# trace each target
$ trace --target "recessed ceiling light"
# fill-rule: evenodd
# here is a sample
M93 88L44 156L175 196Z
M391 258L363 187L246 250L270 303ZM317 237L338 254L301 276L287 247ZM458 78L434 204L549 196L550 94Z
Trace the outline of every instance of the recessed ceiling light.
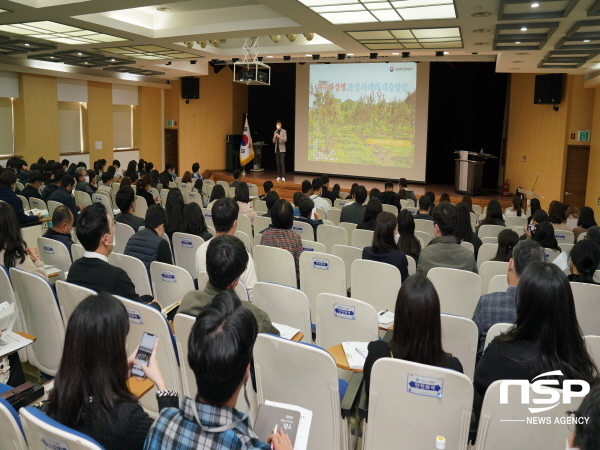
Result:
M77 53L78 56L82 56L82 53L80 52Z
M489 29L483 28L481 29L476 29L472 31L475 33L487 33L492 31Z
M34 22L18 23L6 24L0 25L0 31L2 31L35 38L72 45L93 44L104 43L116 41L126 41L126 39L89 30L62 24L57 22L49 21L36 21Z
M527 27L523 27L522 26L521 31L527 31L528 30Z
M54 56L50 56L50 59L55 59L55 57Z
M473 17L487 17L492 15L494 13L485 11L483 12L477 12L470 15Z
M172 10L170 9L172 8L164 7L158 7L157 10L158 11L164 12Z
M87 61L83 63L85 64L90 64L87 62Z
M446 55L450 54L450 52L442 52Z
M24 47L25 46L29 47L31 45L28 43L24 43ZM588 40L587 42L589 42Z
M308 57L312 57L314 55L310 54L307 54L304 56Z
M531 4L532 9L533 8L535 8L539 7L539 3L535 3Z
M588 39L583 40L584 43L588 43L591 41Z
M347 56L354 56L354 54L352 53L347 53Z
M520 41L516 41L515 44L521 44L521 42Z
M113 58L112 57L110 61L113 62L117 61Z
M274 56L271 55L267 56L267 58L274 58L272 57Z
M399 55L399 53L392 53L392 55Z

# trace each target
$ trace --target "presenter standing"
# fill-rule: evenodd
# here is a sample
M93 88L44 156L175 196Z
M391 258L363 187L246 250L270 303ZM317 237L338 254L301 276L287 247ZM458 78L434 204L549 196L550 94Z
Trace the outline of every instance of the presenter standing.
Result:
M277 168L277 176L276 181L280 181L285 182L285 158L286 148L287 134L286 130L282 128L282 123L280 119L276 123L276 129L274 133L273 142L275 145L275 149Z

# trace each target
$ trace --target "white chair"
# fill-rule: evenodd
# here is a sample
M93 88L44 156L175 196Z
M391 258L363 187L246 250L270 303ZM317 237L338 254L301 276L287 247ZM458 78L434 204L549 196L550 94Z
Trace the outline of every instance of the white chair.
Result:
M385 263L361 259L357 259L352 263L351 270L351 292L352 298L364 301L372 305L377 311L384 310L394 311L396 302L402 281L400 272L397 267ZM377 280L375 288L374 280Z
M113 247L113 252L120 253L124 253L127 244L130 238L136 233L133 228L129 225L117 221L115 229L115 237L116 241Z
M482 244L498 244L498 238L496 237L483 237L485 238L481 238Z
M496 275L490 280L487 293L501 292L505 292L508 288L508 284L506 275Z
M263 231L268 228L272 223L272 221L270 217L258 216L254 218L254 226L255 234L259 233Z
M252 183L247 183L249 190L249 195L251 198L254 197L258 197L259 195L259 193L257 185Z
M256 199L253 204L254 208L255 211L260 214L266 214L268 210L265 200Z
M308 240L315 241L315 235L314 228L309 224L305 222L294 220L293 223L293 228L292 226L293 231L300 235L301 240Z
M249 217L243 214L238 214L237 223L237 230L243 232L247 234L249 238L253 238L253 232L252 223L249 218Z
M78 259L84 256L85 250L81 244L77 244L73 243L71 247L71 251L72 259L73 262Z
M474 255L474 247L472 243L470 242L465 241L461 241L461 246L466 248L472 252Z
M470 218L472 226L477 224L478 214L473 213L475 212L470 212Z
M37 239L42 236L43 232L45 231L40 223L40 225L33 225L26 227L21 227L21 237L25 242L27 247L37 247Z
M58 279L63 280L66 278L65 273L69 271L71 264L71 257L67 248L62 242L53 239L41 237L37 237L37 247L44 264L53 266L61 271L59 275Z
M2 439L0 442L0 450L28 450L28 446L21 428L21 421L17 412L9 402L3 398L0 398L0 427L2 430Z
M250 302L248 291L246 287L242 281L240 280L239 279L234 289L240 300L243 301Z
M597 366L600 365L600 336L584 336L585 341L587 350L590 355Z
M465 375L452 370L410 362L393 358L381 358L374 363L371 374L370 386L368 424L364 433L364 450L394 449L405 450L435 448L436 436L444 436L446 440L446 450L466 450L473 399L473 386L471 380ZM430 380L443 379L443 387L439 390L440 396L418 395L410 390L417 390L410 384L422 377Z
M185 269L191 274L193 279L197 276L196 271L196 253L198 249L205 241L201 237L194 235L177 232L173 234L173 247L175 262L176 265Z
M562 242L558 245L560 245L561 250L567 254L567 256L569 256L571 251L575 244L564 243Z
M326 249L324 245L324 244L316 242L312 240L306 240L302 239L303 251L311 251L317 252L326 253Z
M257 281L275 283L296 288L297 284L296 267L293 255L287 250L274 247L259 245L255 245L253 251L253 259L256 267Z
M498 249L498 244L487 243L483 243L480 247L478 253L477 260L477 264L478 270L483 263L492 260L496 256Z
M67 328L69 319L77 306L85 299L91 295L96 295L96 291L64 281L59 281L56 282L55 286L65 329Z
M527 218L524 216L507 216L505 219L505 224L507 228L517 227L521 228L527 224Z
M194 372L191 369L188 362L188 342L191 331L196 320L196 317L179 313L175 315L173 322L173 327L175 331L178 355L180 359L180 371L184 395L193 398L196 396L197 390L196 380Z
M106 193L102 191L98 191L92 195L92 199L94 202L98 202L102 203L105 207L108 213L111 217L114 217L114 211L112 201L109 195Z
M136 195L135 198L135 210L133 214L134 216L139 217L143 219L145 219L145 218L148 208L147 202L145 198Z
M416 273L416 263L415 259L411 256L410 255L406 255L408 262L408 273L410 277Z
M243 243L249 254L252 256L253 252L253 242L249 236L244 232L239 230L235 230L234 236L241 240Z
M422 240L422 248L426 247L431 241L433 239L432 235L426 232L420 231L415 231L414 233L417 238Z
M350 238L353 232L357 227L357 224L353 223L345 222L339 222L338 226L343 228L347 231L348 237L348 243L350 242Z
M226 191L229 198L235 198L236 187L229 187Z
M389 212L397 216L398 214L398 209L396 206L388 204L384 204L382 205L384 213L385 212Z
M486 336L484 347L484 350L494 339L496 337L503 333L505 333L509 328L513 326L513 324L507 323L496 323L490 327Z
M262 239L262 233L256 233L254 234L253 243L253 247L254 247L261 244L260 243Z
M316 207L315 210L315 212L319 214L320 217L324 220L328 219L327 218L327 215L323 209L319 207Z
M598 320L600 312L600 285L596 285L585 283L570 282L574 299L577 318L580 326L584 335L589 335L600 336L600 320Z
M297 405L313 412L307 449L343 450L349 448L349 432L346 420L341 417L339 386L336 364L332 356L324 350L315 346L286 340L278 337L259 333L254 348L254 363L259 404L263 404L267 400Z
M378 339L378 313L372 305L356 299L332 294L323 293L317 297L316 302L315 320L317 332L315 344L323 348L328 348L346 341L370 342Z
M47 202L48 206L49 216L52 217L53 215L54 210L59 206L62 206L62 203L50 200Z
M336 199L334 202L334 203L333 207L340 210L340 212L342 208L348 204L353 202L353 200L351 199L343 199L345 200L340 199Z
M65 329L57 301L51 286L45 279L38 275L26 272L20 269L10 268L10 274L18 307L22 315L25 333L36 336L36 342L27 347L28 358L32 365L48 375L55 376L60 364L65 334Z
M490 282L495 276L502 275L506 276L508 269L508 262L494 261L487 261L482 264L478 271L480 276L482 280L482 288L481 295L487 294Z
M254 305L266 312L271 320L273 322L286 325L300 330L304 335L301 342L312 343L311 316L308 298L301 290L278 284L259 282L255 284L253 291L253 301Z
M551 249L549 248L544 248L546 258L546 262L549 263L553 262L561 253L560 251Z
M344 263L346 272L346 277L347 289L350 289L351 285L351 272L352 264L355 260L362 259L362 249L357 247L335 244L332 249L330 253L342 259Z
M415 225L415 231L420 231L426 233L430 236L433 237L434 233L433 228L433 221L425 219L414 219Z
M186 269L170 264L153 261L150 265L150 272L154 297L165 307L174 303L182 299L184 295L191 291L195 290L193 279L191 275Z
M574 244L575 242L574 234L571 231L555 230L555 237L558 243L561 248L563 243Z
M411 206L404 208L402 209L406 209L414 216L418 213L419 209L420 208L414 207L409 207Z
M441 310L442 313L455 315L468 318L472 318L476 306L482 291L482 280L480 276L472 272L457 269L436 267L429 270L427 277L431 280L435 287L439 297Z
M103 450L102 446L89 436L61 424L43 413L40 409L30 406L19 410L25 436L30 450L47 450L51 449L62 450Z
M166 208L166 204L169 192L170 192L170 189L161 189L160 193L161 199L161 205Z
M46 203L42 200L34 197L30 197L29 202L32 209L47 210L48 210Z
M506 228L498 225L489 225L485 224L487 225L481 225L478 231L478 235L480 238L487 237L497 237L500 232Z
M153 295L150 283L148 276L148 272L143 262L137 258L119 253L113 252L108 256L109 264L122 268L127 274L134 285L136 293L140 296L145 295Z
M213 228L214 230L214 224L212 220L212 212L211 210L206 208L202 208L202 211L204 215L205 220L207 227L209 226Z
M303 252L300 257L300 289L308 296L311 311L316 311L316 299L319 294L324 293L330 293L345 296L347 292L346 283L346 273L343 260L335 255L316 252Z
M187 204L194 203L198 204L201 208L203 208L202 195L203 194L189 191L184 191L183 194L185 200Z
M472 207L473 212L477 214L481 214L482 213L482 209L480 205L473 204Z
M585 233L582 233L578 236L577 241L583 240L587 236L587 232L583 232Z
M17 197L21 200L23 208L26 211L30 209L30 206L28 201L27 198L21 195L17 194Z
M479 335L477 326L471 319L452 315L441 314L442 346L444 350L459 359L463 367L463 373L473 381L476 359L476 354Z
M317 242L324 244L326 248L328 253L331 252L332 247L337 244L348 245L348 231L341 226L321 225L317 229Z
M351 235L351 239L350 246L357 247L362 249L366 247L370 247L372 244L374 232L370 230L355 229Z
M335 208L330 208L327 214L327 218L331 221L332 221L334 225L338 226L340 222L341 216L341 209Z
M566 437L570 432L568 426L559 420L554 420L564 418L564 409L577 410L582 401L582 397L573 397L570 404L561 403L561 410L556 409L544 414L550 417L550 423L543 425L543 433L539 426L532 425L526 422L532 415L529 408L534 405L522 401L521 389L516 386L507 389L507 404L500 403L503 380L499 380L492 383L486 391L482 407L474 450L492 450L524 448L552 450L563 449ZM526 398L530 399L540 397L532 389L533 385L529 384ZM554 391L556 398L563 398L561 390L545 387L543 391ZM511 421L505 421L509 417Z
M86 207L92 204L92 202L91 198L89 194L85 192L76 190L73 190L75 201L78 206L81 206Z
M207 230L213 237L216 236L216 232L214 228L214 227L211 226L207 224Z

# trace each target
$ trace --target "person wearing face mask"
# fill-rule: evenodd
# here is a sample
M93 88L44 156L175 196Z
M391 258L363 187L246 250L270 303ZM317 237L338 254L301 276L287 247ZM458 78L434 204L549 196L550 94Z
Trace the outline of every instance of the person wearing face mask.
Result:
M83 206L79 205L80 206L76 205L75 200L72 194L73 189L75 184L75 181L73 177L69 175L64 175L61 180L60 187L53 192L48 199L48 201L55 201L61 203L69 208L75 217L77 216L80 210L83 210Z
M17 180L16 173L8 169L2 172L0 176L0 200L5 202L11 205L15 213L20 224L23 225L31 224L39 221L40 214L32 216L25 214L22 201L17 196L15 192Z
M66 281L98 292L106 292L112 295L118 295L131 300L147 304L160 310L162 306L149 295L139 296L135 290L135 286L126 272L122 268L109 264L108 257L112 251L115 244L116 223L108 214L105 207L102 203L96 202L82 210L78 218L76 230L78 240L85 250L84 256L78 259L71 265Z
M274 145L275 143L275 150L277 166L277 175L276 181L280 181L285 182L285 158L286 148L287 134L286 130L282 128L282 123L280 119L276 123L276 129L274 133L273 140Z
M157 203L160 203L160 199L158 197L154 198L151 192L152 180L151 175L145 174L138 180L137 185L137 189L136 194L139 196L144 198L147 203L148 208L149 207Z
M363 248L362 260L363 259L390 264L398 268L403 282L408 278L408 261L405 254L401 251L397 249L397 241L399 237L397 217L393 214L388 212L382 212L377 217L375 223L375 228L373 236L372 246Z
M74 243L71 236L71 231L74 225L74 216L68 207L61 205L54 209L52 220L52 228L48 229L43 237L58 241L64 244L67 248L71 256L71 247Z
M78 167L75 171L75 178L77 181L76 185L75 190L85 192L91 195L95 192L90 186L88 173L85 167Z
M144 225L144 219L133 215L135 211L136 205L135 200L136 196L131 186L121 186L115 197L116 205L120 210L121 212L115 216L115 222L122 223L128 225L136 232L139 230L139 227Z

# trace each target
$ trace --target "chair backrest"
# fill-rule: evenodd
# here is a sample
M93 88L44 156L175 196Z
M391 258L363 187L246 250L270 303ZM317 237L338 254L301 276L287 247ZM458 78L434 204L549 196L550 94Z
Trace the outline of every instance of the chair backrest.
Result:
M257 213L261 213L263 214L267 213L268 209L266 205L266 201L264 200L257 199L255 200L254 201L254 209Z
M472 272L457 269L436 267L429 270L427 277L431 280L435 287L440 300L441 312L447 314L457 315L462 317L471 318L473 314L481 293L482 287L482 280L480 276Z
M584 336L585 341L587 350L590 355L597 366L600 366L600 336Z
M479 269L483 263L489 261L495 257L497 253L498 249L498 244L488 243L483 243L480 247L478 252L477 259L477 265Z
M112 217L114 216L113 206L112 201L109 195L109 194L104 191L98 191L92 195L92 199L94 202L98 202L102 203L105 207L109 215ZM136 210L137 208L137 203L136 205Z
M374 231L368 230L359 229L355 229L351 235L351 239L350 246L357 247L362 249L366 247L371 247L373 239ZM393 206L392 204L387 206Z
M505 292L508 288L508 284L506 275L497 275L492 278L489 282L487 293L501 292Z
M568 255L570 255L570 253L575 244L565 243L561 242L560 245L561 250L567 254Z
M205 241L200 237L195 235L177 232L173 233L173 247L175 262L176 265L185 269L191 274L193 279L197 277L196 268L196 253L198 249Z
M0 442L0 450L28 450L28 446L24 437L19 416L17 412L10 403L3 398L0 398L0 427L2 430L2 439Z
M62 203L55 201L49 200L48 202L48 206L49 216L52 217L53 215L54 210L58 207L62 205Z
M27 247L37 247L37 239L42 236L45 229L43 229L41 224L37 225L32 225L25 227L21 227L21 237L25 242Z
M478 214L474 213L475 212L470 212L470 220L472 225L476 225L477 224Z
M139 217L143 219L145 219L148 207L146 199L140 196L136 195L135 198L135 210L133 213L134 216Z
M527 218L524 216L507 216L505 219L505 224L507 228L516 227L522 227L527 224Z
M481 295L487 294L488 292L489 285L493 277L500 275L504 275L505 277L508 270L508 262L494 261L487 261L482 264L479 269L479 275L482 280L482 286Z
M226 191L229 198L235 198L235 195L236 187L229 187Z
M177 349L180 360L180 371L184 395L193 398L196 396L197 388L195 375L189 365L188 358L189 349L188 344L189 337L193 326L196 320L196 317L179 313L175 315L173 322L177 343Z
M75 190L73 190L75 201L77 205L86 207L92 204L92 202L91 198L89 194L83 191Z
M65 278L64 274L70 269L71 263L71 257L67 248L62 242L53 239L41 237L37 237L37 247L44 264L54 266L61 271L59 280Z
M465 241L461 241L461 246L466 248L472 252L474 255L474 247L472 243L470 242Z
M300 235L301 240L309 240L314 241L315 237L314 228L309 224L305 222L294 220L293 223L293 228L292 226L293 231Z
M187 204L194 203L198 204L201 208L204 206L202 200L202 194L200 193L192 192L189 190L183 192L184 197L185 201Z
M202 208L202 211L204 215L205 220L207 227L209 226L213 228L214 230L214 224L212 218L212 213L211 209L206 208Z
M160 193L161 199L161 205L164 207L166 207L166 203L168 195L170 191L169 189L161 189Z
M253 243L253 247L254 247L261 244L260 243L262 239L262 233L256 233L254 234Z
M307 448L314 449L340 450L344 447L341 441L346 438L342 431L340 409L339 386L336 364L331 355L324 350L315 346L286 340L272 335L259 334L254 347L254 361L259 405L268 400L275 401L299 406L311 410L313 414Z
M300 330L304 335L302 341L308 343L312 343L311 317L308 298L301 290L278 284L259 282L255 284L253 291L253 301L254 305L266 312L269 316L272 322L283 324Z
M98 294L93 290L64 281L59 280L55 284L56 291L64 325L66 331L69 319L77 306L86 298L92 295Z
M549 248L544 248L545 253L546 257L546 262L550 263L554 261L561 253L560 251L551 249Z
M145 295L152 295L152 288L148 276L148 272L143 262L137 258L119 253L113 252L108 257L110 264L119 267L125 271L134 285L136 293L140 296Z
M250 197L258 197L259 195L259 193L257 185L252 183L247 183L249 189L249 193Z
M150 264L150 272L154 296L163 306L167 306L181 299L186 294L195 289L193 279L189 271L183 268L165 263L154 261Z
M341 209L335 208L331 208L328 210L327 217L328 219L333 222L334 225L338 226L340 222L341 216Z
M384 204L382 205L384 213L385 212L389 212L397 216L398 214L398 209L396 206L388 204Z
M324 245L324 244L310 240L306 240L302 239L303 249L303 251L313 251L317 252L326 253L326 249Z
M234 236L241 240L243 243L245 247L250 254L251 256L253 253L253 239L250 238L245 232L241 231L239 229L235 231Z
M129 225L123 223L117 222L115 229L115 235L116 240L115 244L113 248L113 252L120 253L124 253L126 245L129 240L135 233L134 229ZM146 200L142 199L144 202Z
M498 244L498 238L496 237L483 237L485 238L481 238L482 244Z
M396 302L402 281L400 272L397 267L385 263L361 259L357 259L352 263L351 272L351 293L352 297L366 302L370 304L378 311L386 309L390 311L394 311Z
M332 249L330 253L342 259L344 263L346 272L346 279L347 289L350 289L351 285L351 270L352 264L355 260L362 259L362 249L357 247L335 244Z
M30 203L32 209L47 210L48 210L46 203L42 200L34 197L30 197L29 203Z
M490 327L487 333L484 345L484 351L492 340L493 341L495 337L501 334L506 332L509 328L513 326L513 324L507 323L496 323Z
M369 403L368 431L364 445L364 450L395 449L423 449L434 448L437 436L444 436L446 440L446 450L466 450L473 398L473 386L471 380L465 375L452 370L410 362L393 358L381 358L374 363L371 374ZM423 381L435 389L422 389ZM402 435L403 445L397 440Z
M333 246L337 244L348 245L348 231L342 226L343 222L339 226L323 225L318 226L317 231L317 242L324 244L326 248L328 253L330 253Z
M497 237L500 232L505 229L505 227L497 225L492 225L484 224L486 225L481 225L478 231L478 235L480 238L487 237Z
M587 232L584 232L582 233L578 236L577 241L583 240L587 236Z
M353 200L351 199L336 199L334 202L333 207L340 210L340 212L342 208L348 204L353 202Z
M253 238L253 232L252 223L249 217L243 214L238 214L237 223L237 230L243 232L247 234L249 238Z
M287 250L274 247L259 245L255 245L253 251L253 259L255 264L257 277L257 281L275 283L296 288L297 284L296 270L295 261L293 255Z
M55 376L59 366L64 342L65 330L58 304L51 286L46 280L38 275L14 268L10 268L10 275L19 309L22 315L26 333L36 336L36 342L26 348L30 363L48 375Z
M462 317L451 315L441 314L442 344L443 350L458 358L462 365L464 374L473 380L476 360L476 354L479 335L477 325L469 318Z
M414 233L415 237L422 240L422 248L426 247L431 241L433 238L431 234L421 231L415 231Z
M378 340L378 315L374 307L368 303L345 296L323 293L318 296L316 302L315 320L317 332L315 344L325 349L348 341L369 342Z
M345 222L339 222L338 226L343 228L347 231L348 239L348 244L350 241L350 235L351 237L353 231L357 228L357 224L353 223Z
M20 410L20 414L26 439L30 450L45 450L54 449L61 450L65 449L70 450L103 450L102 446L92 438L84 434L63 425L43 413L40 409L30 406Z
M410 255L406 255L406 256L408 263L408 273L410 277L416 273L416 263L415 259L411 256Z
M575 304L577 319L584 335L589 335L600 336L600 320L598 320L600 309L600 285L573 282L570 283L573 294Z
M415 225L415 231L420 231L426 233L431 237L433 236L433 221L425 219L414 219Z
M81 244L77 244L73 243L71 247L71 251L72 259L73 262L78 259L84 256L85 250Z
M268 228L272 223L272 221L270 217L269 217L258 216L254 218L254 226L255 234L259 233Z
M481 214L482 213L482 209L480 205L473 204L472 207L473 212L477 214Z
M300 289L308 296L311 311L316 311L316 299L319 294L324 293L330 293L345 296L347 292L346 281L346 272L343 260L335 255L316 252L302 252L299 263L300 267Z
M562 243L574 244L575 240L574 233L570 231L560 230L555 230L555 237L560 247Z

